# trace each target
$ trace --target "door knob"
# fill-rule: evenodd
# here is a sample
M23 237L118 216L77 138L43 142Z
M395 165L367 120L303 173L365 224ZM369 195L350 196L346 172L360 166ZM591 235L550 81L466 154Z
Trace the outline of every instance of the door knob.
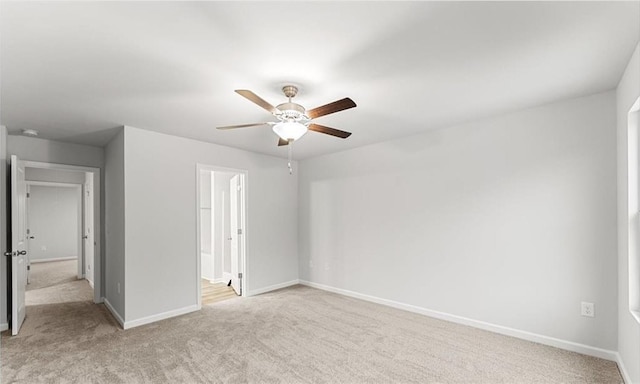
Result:
M27 253L27 251L25 250L20 250L22 251L17 251L16 254L16 256L26 255Z
M85 236L82 236L83 239L88 239L88 235L83 235Z
M35 239L35 236L29 236L29 239Z

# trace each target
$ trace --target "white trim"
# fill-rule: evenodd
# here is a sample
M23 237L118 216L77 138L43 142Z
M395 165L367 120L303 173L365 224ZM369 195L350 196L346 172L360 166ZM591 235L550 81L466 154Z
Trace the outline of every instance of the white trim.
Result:
M616 351L608 350L547 336L489 323L429 309L364 294L330 286L302 280L299 280L300 284L319 289L367 301L436 318L485 330L517 338L567 350L612 361L617 361L616 355Z
M91 280L87 279L88 282L91 288L94 289L94 284Z
M153 315L130 321L126 321L123 326L125 330L140 326L151 323L185 314L199 310L201 308L200 305L193 305L186 307L161 313Z
M58 187L67 188L75 188L82 187L82 183L68 183L58 182L38 181L34 181L26 180L26 184L32 186Z
M216 284L220 283L224 283L226 281L222 278L218 278L216 279L210 280L211 283Z
M9 323L0 323L0 332L3 331L7 331L9 329L8 324Z
M223 272L222 281L222 282L226 282L228 283L231 278L231 273L227 272Z
M106 307L111 313L116 320L120 325L120 326L124 328L124 321L117 311L114 308L110 303L107 298L103 298L103 302Z
M71 257L62 257L58 258L42 259L30 260L31 265L32 264L40 263L53 262L62 261L75 260L79 258L77 256L73 256Z
M248 291L246 297L250 296L253 296L262 294L280 289L300 284L300 281L297 279L290 281L273 285L262 288L256 289L249 292Z
M617 352L615 353L616 357L616 361L621 375L624 381L624 383L631 384L633 383L629 374L623 362L621 355Z

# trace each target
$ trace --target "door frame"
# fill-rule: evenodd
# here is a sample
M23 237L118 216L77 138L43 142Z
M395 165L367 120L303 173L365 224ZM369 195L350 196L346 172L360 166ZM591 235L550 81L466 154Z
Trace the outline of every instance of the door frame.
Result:
M93 206L94 215L93 219L94 225L94 273L94 303L102 303L104 300L102 286L103 279L102 276L102 255L101 240L102 242L101 211L102 200L101 191L101 168L83 166L22 160L26 168L34 168L65 171L73 171L93 174L93 188L92 192L94 197Z
M201 309L202 305L201 266L201 259L200 248L201 236L200 201L201 171L232 173L240 175L241 191L241 195L239 201L241 207L240 224L242 231L242 235L240 239L240 253L239 257L241 265L239 269L242 274L241 288L242 296L246 296L248 281L247 267L250 257L250 253L247 247L249 233L248 208L248 178L249 174L247 170L196 163L196 202L195 206L196 218L196 250L195 254L196 258L196 296L197 308Z
M27 180L26 184L30 194L30 186L56 187L67 188L72 188L76 190L77 206L77 213L78 227L76 243L77 243L77 259L78 263L77 270L77 278L81 279L85 278L86 270L85 252L83 244L84 214L84 208L83 193L84 185L75 183L50 182L44 181L31 181ZM30 210L29 199L27 199L27 228L30 232L29 221L29 214ZM30 256L28 259L28 266L32 265ZM30 244L27 238L27 244Z

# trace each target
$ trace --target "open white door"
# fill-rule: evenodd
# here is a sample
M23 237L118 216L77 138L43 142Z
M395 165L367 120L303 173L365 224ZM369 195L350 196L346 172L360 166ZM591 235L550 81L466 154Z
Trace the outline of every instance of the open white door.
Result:
M230 243L231 285L237 294L241 296L241 282L239 276L239 238L240 232L238 216L239 210L238 200L240 184L240 175L235 175L230 179L229 198L229 203L230 210L229 214L230 234Z
M12 278L11 282L12 290L12 314L11 323L12 335L17 335L22 324L25 318L26 311L25 304L25 293L27 280L26 239L26 191L25 172L24 165L18 160L17 156L13 155L11 157L11 264Z
M93 190L93 175L90 173L86 173L86 179L84 187L84 207L83 211L84 215L83 222L83 233L84 275L92 287L94 283L94 250L95 244L93 224L94 222L94 217L93 213L94 201L92 192Z

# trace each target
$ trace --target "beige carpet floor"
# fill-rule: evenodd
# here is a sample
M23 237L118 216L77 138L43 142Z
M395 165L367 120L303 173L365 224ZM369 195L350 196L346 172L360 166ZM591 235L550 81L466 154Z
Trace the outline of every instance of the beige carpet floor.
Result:
M259 296L225 301L203 307L201 311L125 331L120 330L104 306L85 301L27 307L28 316L20 335L11 338L3 334L0 351L2 383L351 383L622 383L615 363L386 307L301 286L296 286Z
M61 283L76 281L77 279L77 260L65 260L59 261L33 263L31 264L30 277L30 282L27 286L26 290L28 291L57 285Z

